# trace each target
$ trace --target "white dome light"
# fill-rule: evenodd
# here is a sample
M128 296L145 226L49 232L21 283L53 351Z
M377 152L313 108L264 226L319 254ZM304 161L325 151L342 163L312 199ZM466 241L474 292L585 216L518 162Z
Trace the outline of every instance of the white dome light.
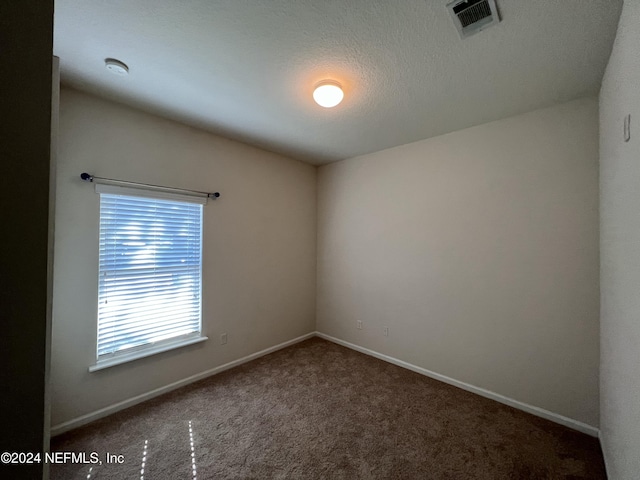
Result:
M335 107L337 105L342 101L344 94L339 84L329 81L323 81L315 89L313 95L314 100L321 106L327 108Z

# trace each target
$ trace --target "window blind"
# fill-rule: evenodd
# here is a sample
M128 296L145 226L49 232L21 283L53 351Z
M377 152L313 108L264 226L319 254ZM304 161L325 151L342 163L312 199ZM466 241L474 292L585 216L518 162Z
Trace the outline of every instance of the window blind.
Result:
M96 189L100 194L100 218L97 359L129 352L181 337L201 335L201 288L202 204L201 199L169 195L118 187L99 185Z

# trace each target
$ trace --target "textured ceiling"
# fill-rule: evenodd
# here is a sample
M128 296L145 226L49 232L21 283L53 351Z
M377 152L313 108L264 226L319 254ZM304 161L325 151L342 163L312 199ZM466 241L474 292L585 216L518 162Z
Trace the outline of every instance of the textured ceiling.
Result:
M321 164L408 143L598 92L615 33L622 0L497 0L502 23L461 41L446 7L447 0L195 0L188 2L148 0L56 0L54 53L60 57L63 84L315 164ZM345 101L333 110L319 107L312 100L312 87L323 78L337 80L345 87ZM105 57L117 58L130 66L128 77L115 76L103 67Z

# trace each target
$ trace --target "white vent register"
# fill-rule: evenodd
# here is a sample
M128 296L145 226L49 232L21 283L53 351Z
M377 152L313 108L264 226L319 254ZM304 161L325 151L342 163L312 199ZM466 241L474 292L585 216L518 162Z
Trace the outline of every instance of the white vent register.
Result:
M461 38L466 38L487 28L500 22L495 0L455 0L447 4L447 5Z

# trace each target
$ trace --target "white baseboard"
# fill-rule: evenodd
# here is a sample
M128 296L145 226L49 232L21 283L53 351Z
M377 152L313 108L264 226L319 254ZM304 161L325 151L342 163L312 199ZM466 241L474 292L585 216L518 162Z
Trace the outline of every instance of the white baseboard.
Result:
M243 364L310 338L316 336L315 331L307 334L268 348L217 367L205 371L148 392L100 409L73 419L51 427L51 436L56 436L117 412L124 409L187 385L222 372Z
M604 442L603 434L602 430L599 430L598 438L599 440L601 451L602 451L603 459L605 466L605 470L607 474L607 478L609 478L609 471L610 473L609 466L610 464L607 459L608 459L608 451Z
M337 344L407 369L434 379L490 399L573 429L594 437L599 437L599 429L590 425L547 410L524 403L499 394L437 373L409 363L339 339L320 332L316 332L317 336Z
M434 379L507 405L587 434L594 437L599 437L599 429L584 423L538 407L533 406L475 386L468 384L409 363L339 339L320 332L312 332L214 368L205 371L151 391L111 405L51 427L51 436L56 436L155 397L230 369L305 340L316 336L351 349L410 370Z

